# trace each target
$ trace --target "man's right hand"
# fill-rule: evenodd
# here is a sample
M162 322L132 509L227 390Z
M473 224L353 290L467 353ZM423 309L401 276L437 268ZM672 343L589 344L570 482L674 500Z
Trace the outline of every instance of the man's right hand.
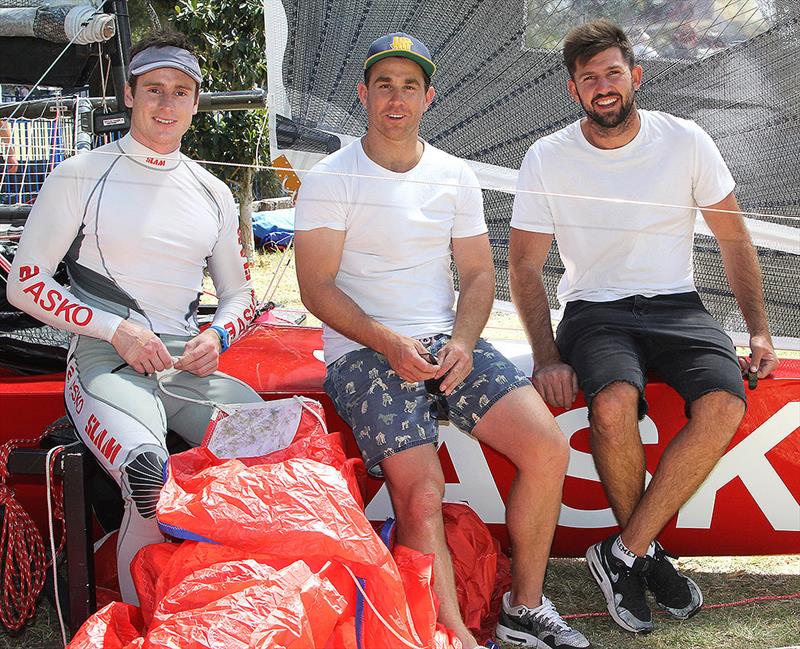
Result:
M173 367L172 358L162 341L150 330L138 324L123 319L112 337L111 343L120 356L132 369L141 374L149 374Z
M533 375L533 384L547 404L556 407L569 408L575 401L579 388L577 377L573 369L570 365L559 361L535 368Z
M383 351L391 367L404 382L418 382L433 378L439 369L438 365L428 362L425 357L430 356L425 347L416 339L404 336L396 335L390 342Z

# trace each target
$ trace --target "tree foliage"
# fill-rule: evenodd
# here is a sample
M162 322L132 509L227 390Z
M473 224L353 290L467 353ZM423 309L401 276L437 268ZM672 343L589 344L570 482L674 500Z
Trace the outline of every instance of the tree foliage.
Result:
M265 48L263 5L261 0L241 0L230 2L215 0L177 0L172 26L190 36L203 71L205 91L232 91L266 87L267 75ZM205 113L198 113L186 138L186 152L195 159L229 163L228 165L212 165L208 168L232 187L240 206L240 222L243 240L249 255L253 250L251 215L254 181L257 175L252 165L269 165L269 144L266 109ZM279 184L273 173L262 173L267 188L264 197L279 195Z
M163 26L174 16L175 10L175 5L173 0L128 0L128 7L129 19L133 44L140 39L149 31L153 28L153 21L151 17L151 12L155 13Z

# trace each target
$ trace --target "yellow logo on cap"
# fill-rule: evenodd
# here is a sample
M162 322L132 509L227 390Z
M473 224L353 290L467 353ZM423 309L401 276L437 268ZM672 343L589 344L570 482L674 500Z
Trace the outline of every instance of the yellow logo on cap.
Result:
M413 44L410 38L405 37L395 36L392 43L391 48L397 50L412 51Z

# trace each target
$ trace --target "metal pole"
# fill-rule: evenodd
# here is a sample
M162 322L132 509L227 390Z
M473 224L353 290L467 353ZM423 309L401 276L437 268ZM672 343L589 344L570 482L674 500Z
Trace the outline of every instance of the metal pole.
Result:
M115 95L118 106L124 106L124 87L128 77L131 43L131 35L127 0L108 0L104 6L104 10L116 16L116 32L114 40L106 43L106 47L111 60L112 73Z
M93 108L91 102L88 98L78 98L75 103L74 119L75 121L75 143L76 153L83 153L91 150L92 146L91 117L91 113Z
M267 93L261 88L243 91L217 92L201 93L199 99L199 112L261 109L266 107ZM24 117L31 118L55 116L55 107L60 103L62 112L68 110L66 104L67 98L58 99L46 99L27 102L0 105L0 118L10 116L16 110L15 117ZM106 98L105 103L111 111L117 110L117 106L125 105L114 98ZM96 97L88 99L94 108L103 106L103 98Z

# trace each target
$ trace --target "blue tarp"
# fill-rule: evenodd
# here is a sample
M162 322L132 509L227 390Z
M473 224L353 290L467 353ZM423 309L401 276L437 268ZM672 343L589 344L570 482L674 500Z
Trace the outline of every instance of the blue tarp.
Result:
M284 247L290 245L294 232L294 208L287 208L278 210L254 212L252 216L253 230L256 246L261 247L267 246Z

